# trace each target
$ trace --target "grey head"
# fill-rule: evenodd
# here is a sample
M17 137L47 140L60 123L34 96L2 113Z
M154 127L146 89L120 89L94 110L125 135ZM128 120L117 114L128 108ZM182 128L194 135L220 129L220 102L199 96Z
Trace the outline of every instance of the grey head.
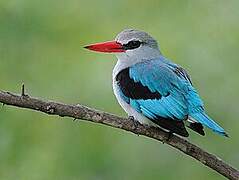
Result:
M147 33L143 31L131 29L125 29L117 35L115 39L116 41L121 43L122 44L126 44L132 41L139 41L142 45L146 45L157 49L158 47L157 41L151 36Z
M151 36L147 33L143 31L131 29L126 29L121 32L117 35L115 39L118 43L122 44L125 50L125 52L121 53L117 53L116 55L119 61L126 63L129 65L131 65L139 62L156 58L161 55L158 45L157 41Z

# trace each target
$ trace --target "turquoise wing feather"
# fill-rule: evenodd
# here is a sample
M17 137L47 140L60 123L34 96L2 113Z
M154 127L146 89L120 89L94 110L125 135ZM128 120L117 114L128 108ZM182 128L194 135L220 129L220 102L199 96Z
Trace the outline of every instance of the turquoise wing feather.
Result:
M136 64L129 68L129 75L136 83L139 82L144 86L148 88L152 93L157 92L163 96L159 99L137 99L129 98L129 102L132 107L137 111L143 114L147 117L151 119L155 119L158 117L169 118L180 121L182 120L186 120L189 116L198 122L201 123L216 132L222 135L226 135L225 130L221 127L205 114L204 110L203 103L195 88L194 88L188 75L184 69L166 59L155 59Z

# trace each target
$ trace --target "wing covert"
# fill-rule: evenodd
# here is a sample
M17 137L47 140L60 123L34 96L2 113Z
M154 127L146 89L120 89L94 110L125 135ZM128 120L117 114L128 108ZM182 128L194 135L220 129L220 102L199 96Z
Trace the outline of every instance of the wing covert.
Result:
M197 92L192 85L189 77L185 70L175 64L171 64L163 62L159 59L155 59L139 63L134 65L121 71L116 77L117 82L123 95L128 98L128 102L134 109L140 113L142 113L147 117L151 119L156 119L159 117L168 118L176 120L183 120L187 119L188 115L191 111L202 111L203 104Z

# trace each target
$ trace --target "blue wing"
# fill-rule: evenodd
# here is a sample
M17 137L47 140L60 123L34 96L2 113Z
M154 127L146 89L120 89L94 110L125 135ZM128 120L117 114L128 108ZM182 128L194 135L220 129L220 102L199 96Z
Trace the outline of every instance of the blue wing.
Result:
M181 121L185 120L190 116L197 121L219 133L225 135L225 131L205 114L204 110L203 103L194 87L193 87L190 79L188 75L184 69L173 63L169 61L162 56L161 59L155 59L136 64L128 69L128 75L131 81L125 83L126 85L121 86L123 98L138 112L143 114L147 117L152 120L156 120L160 117L168 119L172 119L175 121ZM127 82L126 77L122 77L123 80ZM136 86L134 86L136 82Z
M156 116L160 116L165 118L169 118L177 120L183 120L187 118L188 113L188 109L187 102L185 96L187 92L187 87L188 81L180 78L175 74L170 66L165 63L160 62L160 60L152 60L137 64L130 68L129 71L130 78L131 78L136 82L141 82L143 86L145 86L149 88L151 92L158 92L163 96L159 99L145 99L147 100L139 99L131 99L131 101L136 101L132 103L140 105L136 109L141 111L144 115L150 118L156 118Z

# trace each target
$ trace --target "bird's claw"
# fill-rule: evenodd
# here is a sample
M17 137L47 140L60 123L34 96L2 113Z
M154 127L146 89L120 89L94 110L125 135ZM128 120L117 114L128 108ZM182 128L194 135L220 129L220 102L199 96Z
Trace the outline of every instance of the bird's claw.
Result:
M129 116L128 119L132 121L133 121L134 127L135 130L137 127L137 122L133 116Z
M167 143L171 140L172 136L173 138L173 133L170 131L166 134L168 134L167 138L165 138L165 140L161 141L164 143L162 144Z
M132 121L133 121L134 128L132 129L136 130L138 126L138 123L133 116L128 116L128 119ZM139 134L137 132L136 134L139 136Z

